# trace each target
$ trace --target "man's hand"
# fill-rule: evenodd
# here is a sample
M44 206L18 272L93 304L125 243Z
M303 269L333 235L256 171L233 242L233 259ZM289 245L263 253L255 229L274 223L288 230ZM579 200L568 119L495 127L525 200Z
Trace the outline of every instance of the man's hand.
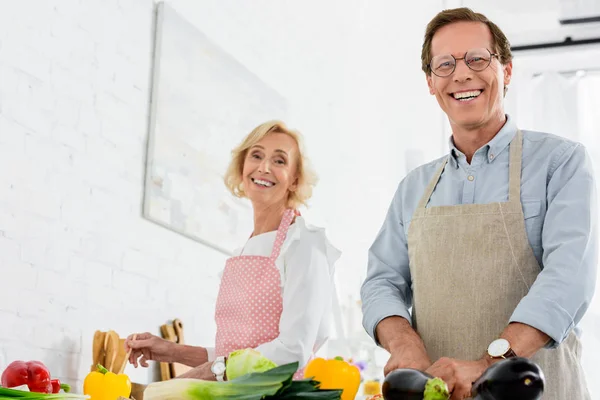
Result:
M391 316L380 321L376 328L376 335L381 345L392 355L384 368L384 376L396 369L403 368L411 368L423 371L429 367L431 363L423 343L420 337L413 329L408 321L404 318L397 316Z
M451 400L459 400L469 398L471 394L472 383L478 379L490 365L487 359L482 359L475 361L465 361L443 357L438 360L425 371L431 375L442 379L446 382L449 390L452 394Z
M391 356L384 368L384 375L386 376L395 369L404 368L410 368L424 371L431 366L431 362L424 348L424 347L404 343L396 346L390 345Z

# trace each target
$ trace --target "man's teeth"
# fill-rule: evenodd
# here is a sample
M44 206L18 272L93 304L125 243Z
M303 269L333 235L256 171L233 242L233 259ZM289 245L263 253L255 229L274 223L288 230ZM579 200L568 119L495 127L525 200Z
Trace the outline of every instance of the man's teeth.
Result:
M470 91L457 93L453 93L453 97L458 100L470 100L470 99L478 97L482 92L481 90L473 90L475 91Z
M274 185L272 182L267 181L258 179L253 179L254 183L261 185L261 186L270 187Z

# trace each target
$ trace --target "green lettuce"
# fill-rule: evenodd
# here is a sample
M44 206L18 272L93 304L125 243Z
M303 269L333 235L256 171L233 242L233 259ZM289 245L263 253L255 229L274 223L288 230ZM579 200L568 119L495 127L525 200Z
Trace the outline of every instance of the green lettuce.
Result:
M265 357L258 351L248 348L250 349L243 349L235 351L229 354L226 364L226 372L228 381L244 375L255 372L264 372L278 366L275 363L269 359Z

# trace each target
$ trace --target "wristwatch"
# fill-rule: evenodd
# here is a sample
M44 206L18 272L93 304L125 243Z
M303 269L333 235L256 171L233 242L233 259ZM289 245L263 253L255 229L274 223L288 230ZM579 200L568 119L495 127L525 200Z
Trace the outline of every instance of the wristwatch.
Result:
M490 357L494 359L500 358L504 359L513 357L517 357L516 353L512 349L507 339L500 338L491 342L488 347L487 352Z
M213 362L211 366L211 371L215 376L216 380L221 382L224 381L224 378L226 370L226 358L223 356L221 356L216 358Z

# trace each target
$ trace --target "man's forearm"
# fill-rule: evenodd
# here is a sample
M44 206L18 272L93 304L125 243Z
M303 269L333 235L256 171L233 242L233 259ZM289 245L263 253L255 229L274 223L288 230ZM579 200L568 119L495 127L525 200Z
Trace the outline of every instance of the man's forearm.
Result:
M506 327L500 336L502 338L508 340L514 352L520 357L531 357L547 344L550 340L550 337L537 329L522 323L513 322Z
M421 349L426 353L423 341L407 320L405 318L397 316L391 316L380 321L376 328L377 341L389 352L392 353L396 350L408 347L416 347Z
M207 349L202 347L197 346L181 345L176 346L175 357L177 362L191 367L196 367L205 363L208 362L208 354Z

